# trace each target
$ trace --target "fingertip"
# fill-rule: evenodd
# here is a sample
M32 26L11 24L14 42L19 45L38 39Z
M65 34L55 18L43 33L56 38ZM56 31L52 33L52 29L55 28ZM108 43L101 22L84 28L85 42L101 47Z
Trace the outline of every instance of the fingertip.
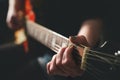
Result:
M48 68L50 66L50 62L48 62L47 65Z
M50 74L50 62L48 62L46 67L47 69L47 73Z
M69 45L66 49L67 53L71 53L74 47L74 45Z
M76 36L71 36L70 35L69 40L73 42L74 41L76 40Z
M63 48L59 49L58 53L63 53L67 47L61 47Z

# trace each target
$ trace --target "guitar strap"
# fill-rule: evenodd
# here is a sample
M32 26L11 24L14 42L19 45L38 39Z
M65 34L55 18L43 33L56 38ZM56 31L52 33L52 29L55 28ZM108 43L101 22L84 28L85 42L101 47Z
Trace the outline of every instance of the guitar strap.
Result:
M26 0L25 5L25 18L32 21L35 21L35 15L32 9L32 4L31 6L30 0ZM26 53L29 51L28 48L29 50L28 45L28 41L27 40L23 42L24 49Z

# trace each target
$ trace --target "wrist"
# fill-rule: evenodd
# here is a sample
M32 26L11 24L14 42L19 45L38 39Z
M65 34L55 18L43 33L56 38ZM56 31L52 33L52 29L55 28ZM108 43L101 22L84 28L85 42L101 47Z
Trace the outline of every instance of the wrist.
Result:
M24 12L25 10L25 1L23 0L9 0L9 9L12 10L17 11L15 12L20 11Z
M84 45L85 46L90 47L90 46L86 38L84 37L86 36L81 35L79 36L72 36L70 37L70 41L74 43L79 45L80 44Z

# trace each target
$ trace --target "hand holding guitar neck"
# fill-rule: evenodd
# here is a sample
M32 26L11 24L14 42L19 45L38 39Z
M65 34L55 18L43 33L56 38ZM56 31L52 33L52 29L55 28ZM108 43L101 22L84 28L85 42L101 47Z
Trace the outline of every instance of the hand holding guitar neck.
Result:
M61 48L57 54L55 54L51 61L47 64L47 70L48 74L52 75L56 75L69 76L74 77L79 76L83 74L83 70L80 69L81 61L81 57L79 57L83 54L81 52L80 55L77 53L73 53L73 48L74 50L75 46L71 44L72 45L70 45L67 47ZM84 36L79 37L81 36L78 36L74 37L70 37L70 41L74 44L82 44L82 42L84 46L84 43L88 43L84 41L86 41L86 40ZM76 54L78 55L75 55Z

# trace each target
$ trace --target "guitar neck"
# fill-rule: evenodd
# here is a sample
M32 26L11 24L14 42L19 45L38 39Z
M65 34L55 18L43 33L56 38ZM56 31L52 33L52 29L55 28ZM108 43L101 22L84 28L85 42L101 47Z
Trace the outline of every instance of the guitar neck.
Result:
M26 26L29 37L30 36L35 39L39 42L41 43L55 52L58 52L61 47L67 47L70 43L68 39L68 38L65 37L47 28L41 25L31 21L27 20L26 25L28 26Z
M26 24L26 28L29 36L30 36L36 40L52 50L57 53L58 52L60 48L65 47L66 47L72 44L78 52L79 55L82 56L82 59L80 68L84 70L85 70L85 65L86 57L86 53L90 52L89 51L89 48L85 46L80 44L81 45L76 45L70 42L69 39L51 30L41 25L31 21L27 20Z

